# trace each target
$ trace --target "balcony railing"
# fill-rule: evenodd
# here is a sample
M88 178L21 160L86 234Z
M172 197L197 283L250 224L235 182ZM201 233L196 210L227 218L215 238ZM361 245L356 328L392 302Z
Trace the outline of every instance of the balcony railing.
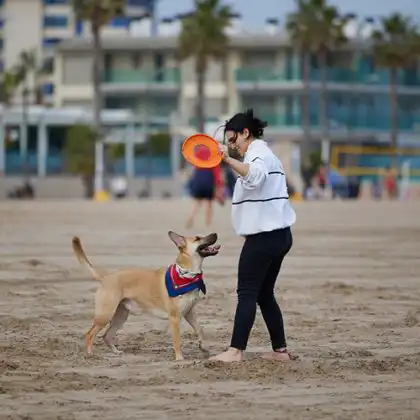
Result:
M126 83L155 84L176 84L180 82L180 74L179 69L166 69L158 71L140 70L134 70L117 69L113 70L106 70L103 74L102 79L104 83L125 84Z
M329 83L355 84L376 85L389 85L390 81L390 75L388 70L382 69L373 72L361 69L355 70L344 68L331 68L327 70L327 79ZM241 68L236 71L236 82L265 82L269 83L276 82L280 83L302 81L302 75L297 71L288 71L265 68ZM397 83L401 86L420 87L420 73L408 70L406 71L399 71L397 75ZM322 71L318 69L311 69L310 74L310 80L316 82L321 81Z
M284 82L299 81L300 79L297 73L296 74L288 73L282 70L271 69L261 68L257 69L253 68L241 68L236 71L236 81L241 82L260 82L258 81L267 82Z
M392 128L389 116L382 115L340 115L337 113L331 113L328 118L329 122L329 129L332 131L339 129L344 131L357 130L388 131ZM268 114L261 113L259 115L262 120L267 121L269 127L276 128L287 128L300 127L302 123L302 117L298 114L291 114L285 115L272 113ZM398 129L404 131L418 131L420 128L420 116L411 116L401 113L398 118ZM312 128L320 128L320 119L318 114L312 114L310 118L310 124Z

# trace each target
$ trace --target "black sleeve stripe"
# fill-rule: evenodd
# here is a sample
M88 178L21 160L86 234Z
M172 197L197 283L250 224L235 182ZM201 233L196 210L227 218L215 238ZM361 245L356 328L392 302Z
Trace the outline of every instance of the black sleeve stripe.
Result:
M275 197L263 199L246 199L241 201L233 202L232 201L232 205L239 205L245 203L250 203L248 202L256 203L269 202L277 200L287 200L290 198L287 196L277 196L279 197Z
M267 173L270 174L268 175L275 174L284 175L284 172L280 171L272 171ZM263 160L263 159L259 157L255 157L252 161L251 159L251 163L256 161L257 160Z

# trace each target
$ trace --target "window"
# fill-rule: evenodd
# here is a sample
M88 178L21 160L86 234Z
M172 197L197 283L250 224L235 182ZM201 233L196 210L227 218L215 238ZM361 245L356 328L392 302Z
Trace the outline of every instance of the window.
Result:
M75 32L76 36L80 36L83 32L83 22L81 20L77 20L76 23L75 28Z
M54 84L50 83L47 83L42 86L42 90L44 95L52 95L54 92Z
M50 15L52 16L44 16L44 27L62 28L68 26L68 16Z
M47 57L43 59L42 66L42 71L46 74L52 74L54 71L54 58L52 57Z
M128 7L129 6L134 6L148 8L152 8L155 2L154 0L127 0Z
M120 17L117 17L111 20L110 25L110 26L115 27L120 27L125 28L129 26L129 18L128 18L124 16Z
M49 48L49 47L53 47L62 40L59 38L44 38L43 41L43 46Z
M44 0L44 5L61 5L70 3L70 0Z

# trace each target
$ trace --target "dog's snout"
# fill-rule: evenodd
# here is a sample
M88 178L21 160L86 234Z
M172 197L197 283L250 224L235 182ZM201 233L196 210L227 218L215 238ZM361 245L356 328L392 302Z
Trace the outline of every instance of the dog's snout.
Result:
M209 234L205 239L206 239L206 242L210 242L213 243L217 241L218 237L219 236L215 233L213 233Z

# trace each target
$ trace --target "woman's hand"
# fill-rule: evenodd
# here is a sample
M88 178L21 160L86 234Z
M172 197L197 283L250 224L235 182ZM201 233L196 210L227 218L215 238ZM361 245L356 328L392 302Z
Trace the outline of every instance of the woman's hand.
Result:
M229 153L228 146L223 144L219 144L219 151L222 156L222 158L225 162L229 157Z
M230 167L240 175L245 177L248 173L249 169L249 164L247 163L243 163L229 156L229 150L228 146L223 144L219 144L219 152L222 156L223 161L227 163Z

